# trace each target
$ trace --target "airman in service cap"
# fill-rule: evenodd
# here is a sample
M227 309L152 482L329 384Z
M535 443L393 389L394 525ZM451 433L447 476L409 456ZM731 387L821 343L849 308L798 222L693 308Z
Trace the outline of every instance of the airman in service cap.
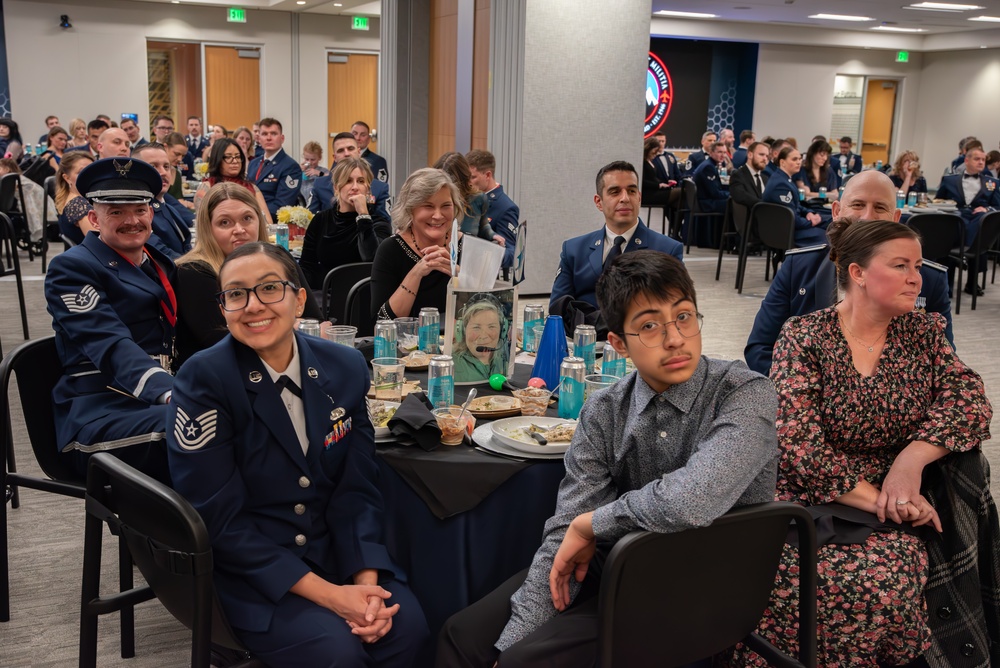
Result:
M147 203L160 193L162 186L162 180L155 168L143 161L130 157L113 157L99 160L84 168L77 177L76 188L90 203Z

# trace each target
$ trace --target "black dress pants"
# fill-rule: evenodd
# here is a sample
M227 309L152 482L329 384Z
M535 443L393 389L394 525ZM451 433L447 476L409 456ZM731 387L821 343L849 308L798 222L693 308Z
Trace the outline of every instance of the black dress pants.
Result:
M438 639L436 667L441 668L491 668L498 659L501 668L543 667L548 668L585 668L597 666L598 612L597 608L600 577L599 569L591 568L579 593L570 608L554 617L523 639L502 653L493 646L506 626L511 614L510 598L523 583L527 574L527 569L513 576L488 595L449 618L442 629Z

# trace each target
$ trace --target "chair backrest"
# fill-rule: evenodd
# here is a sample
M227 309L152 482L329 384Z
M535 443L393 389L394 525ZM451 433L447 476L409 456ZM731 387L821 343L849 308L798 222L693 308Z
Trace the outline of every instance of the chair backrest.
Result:
M64 371L57 355L54 335L25 342L9 353L0 364L0 391L3 397L2 411L9 416L10 387L11 375L16 376L19 400L34 456L42 470L49 478L59 481L82 481L79 475L66 464L58 451L52 402L52 390Z
M996 211L987 214L981 222L980 229L974 242L975 248L980 254L994 247L1000 237L1000 211Z
M964 239L965 225L963 219L956 214L940 213L926 213L911 216L906 223L921 235L922 257L933 260L947 257L953 249L964 248Z
M131 467L109 453L95 453L88 462L86 507L89 514L113 525L125 538L133 561L156 597L173 616L188 628L194 630L207 621L202 615L211 610L211 641L235 650L242 648L231 629L214 595L212 546L207 528L197 511L174 490Z
M374 325L372 321L370 304L371 300L371 292L370 287L371 277L359 280L350 290L347 297L344 320L345 324L357 327L357 337L373 336L374 330Z
M43 185L46 195L54 200L56 195L56 176L48 176L45 180Z
M681 197L682 203L686 210L693 212L697 211L697 187L693 180L685 179L681 183Z
M812 521L807 511L796 504L772 502L732 510L706 527L668 534L635 531L617 542L609 555L602 574L598 606L600 617L598 664L604 668L617 668L654 665L662 667L683 665L708 657L746 638L755 630L768 603L791 520L802 522L804 531L812 531ZM806 615L805 624L812 626L813 646L815 650L815 616ZM812 604L815 611L814 585Z
M757 202L751 212L751 222L761 242L767 246L775 249L784 250L794 248L795 215L791 209L783 205L764 202Z
M734 228L742 237L749 221L750 209L744 205L735 201L730 197L731 215Z
M17 186L19 182L19 174L11 173L0 176L0 212L9 214L16 209L15 204L15 195Z
M330 270L325 277L322 290L322 313L325 319L334 318L341 319L345 311L349 291L358 281L371 276L372 262L360 262L341 265Z

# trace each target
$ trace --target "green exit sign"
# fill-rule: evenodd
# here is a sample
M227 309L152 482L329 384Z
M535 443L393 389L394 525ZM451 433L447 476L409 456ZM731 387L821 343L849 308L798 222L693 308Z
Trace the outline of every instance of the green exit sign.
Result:
M909 51L898 51L896 55L896 62L901 63L905 63L909 61Z
M246 23L246 10L242 8L230 7L228 9L227 22Z
M352 29L354 30L369 31L369 21L368 17L358 16L352 16Z

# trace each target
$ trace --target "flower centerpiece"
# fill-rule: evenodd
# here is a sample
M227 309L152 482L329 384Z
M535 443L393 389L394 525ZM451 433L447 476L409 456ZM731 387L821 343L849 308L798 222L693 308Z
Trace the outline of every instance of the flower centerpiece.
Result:
M298 238L304 235L306 229L313 218L314 214L305 207L301 206L283 206L277 210L277 223L289 225L289 238Z

